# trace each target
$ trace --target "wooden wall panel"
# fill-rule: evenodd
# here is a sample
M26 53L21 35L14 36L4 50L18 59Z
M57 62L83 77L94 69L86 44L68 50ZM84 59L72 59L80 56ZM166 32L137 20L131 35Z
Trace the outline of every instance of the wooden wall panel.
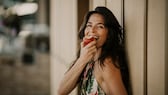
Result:
M128 56L130 65L130 69L131 79L133 91L133 95L144 95L145 91L144 87L145 79L144 75L145 71L144 69L145 65L144 63L145 59L145 23L145 2L146 4L145 0L125 0L124 7L124 22L126 34L126 40Z
M113 12L120 24L121 25L123 26L123 0L106 0L106 7L107 7Z
M51 50L50 54L51 62L51 95L57 95L57 90L61 80L70 63L75 60L77 52L77 12L77 0L51 0L50 5L50 13L51 11L50 18L50 36ZM72 95L74 95L73 93Z
M106 0L90 0L89 3L90 3L89 6L90 8L89 9L91 10L98 6L105 6Z
M148 79L147 83L148 87L148 95L165 95L165 74L165 64L166 66L165 57L166 50L165 47L165 38L166 30L165 30L167 26L166 25L166 0L148 0L148 36L148 48L147 52L148 56L147 55L148 61L148 66L147 71Z
M165 23L166 29L166 33L165 37L166 41L165 39L166 48L165 46L166 53L165 58L166 63L165 61L165 71L166 69L165 76L165 82L166 80L165 85L165 95L168 95L168 89L167 91L168 85L168 26L167 28L168 24L168 11L166 11L166 25ZM168 10L168 0L166 0L166 4L165 2L166 6L166 10Z

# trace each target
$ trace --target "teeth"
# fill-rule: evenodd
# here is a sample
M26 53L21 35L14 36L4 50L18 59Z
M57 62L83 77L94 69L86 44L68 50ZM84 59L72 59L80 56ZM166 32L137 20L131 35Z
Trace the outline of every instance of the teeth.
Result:
M96 36L89 35L85 37L89 39L93 37L94 38L97 40L100 38L97 36Z
M99 37L97 36L93 36L97 41Z

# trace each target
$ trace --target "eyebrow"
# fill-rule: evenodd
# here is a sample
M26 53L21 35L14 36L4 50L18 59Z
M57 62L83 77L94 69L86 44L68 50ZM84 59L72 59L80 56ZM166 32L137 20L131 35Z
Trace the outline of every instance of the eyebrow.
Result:
M92 24L92 22L88 22L85 24ZM104 23L96 23L99 24L106 25Z

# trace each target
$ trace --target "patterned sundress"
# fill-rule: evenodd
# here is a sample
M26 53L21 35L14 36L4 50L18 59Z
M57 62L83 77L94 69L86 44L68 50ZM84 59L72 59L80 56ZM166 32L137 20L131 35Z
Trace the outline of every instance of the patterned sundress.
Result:
M93 68L95 61L89 61L91 62L87 62L89 63L87 64L81 77L80 84L80 93L79 91L80 95L105 95L105 94L98 84L94 75L93 74Z

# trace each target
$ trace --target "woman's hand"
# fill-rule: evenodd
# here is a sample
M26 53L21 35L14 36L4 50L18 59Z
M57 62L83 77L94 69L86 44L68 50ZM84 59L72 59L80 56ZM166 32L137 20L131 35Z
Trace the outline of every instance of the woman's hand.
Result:
M92 41L86 45L85 45L83 40L81 43L81 48L80 55L80 59L81 57L83 61L87 62L91 60L93 58L97 51L96 44L96 40L94 40Z

